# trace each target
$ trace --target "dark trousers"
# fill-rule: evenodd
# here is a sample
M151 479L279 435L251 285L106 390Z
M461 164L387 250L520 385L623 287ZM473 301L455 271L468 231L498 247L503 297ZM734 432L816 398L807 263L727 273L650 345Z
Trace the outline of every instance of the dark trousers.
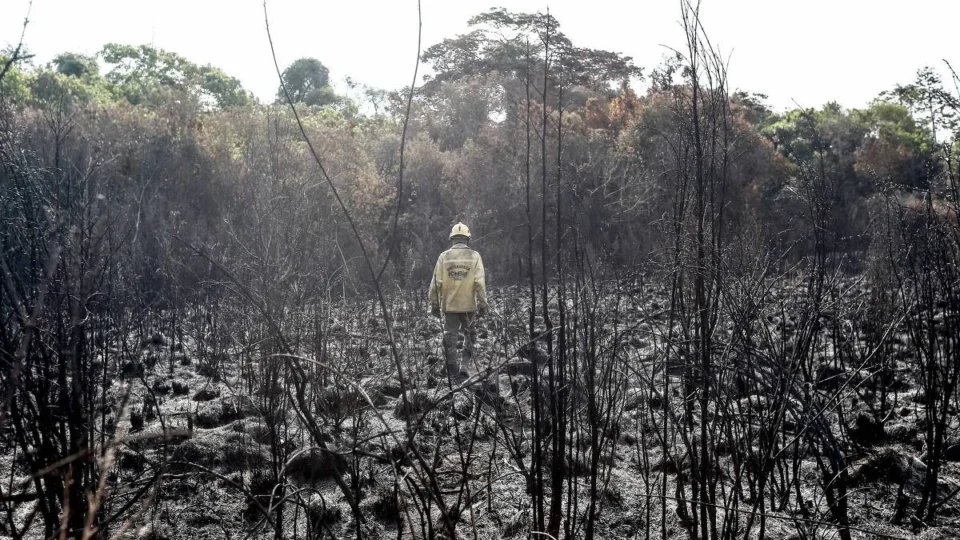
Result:
M475 313L444 313L444 329L443 342L446 368L449 376L456 383L466 379L469 375L468 365L472 359L473 345L476 339L476 332L474 324L475 318ZM457 350L458 335L461 331L464 336L464 341L462 359Z

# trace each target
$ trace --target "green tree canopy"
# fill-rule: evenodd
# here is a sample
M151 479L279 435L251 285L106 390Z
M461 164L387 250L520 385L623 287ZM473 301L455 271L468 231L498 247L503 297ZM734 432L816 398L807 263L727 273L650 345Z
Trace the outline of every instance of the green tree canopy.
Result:
M68 76L80 77L89 76L99 76L99 65L95 58L81 54L68 52L57 55L53 60L52 63L57 72Z
M528 48L534 66L541 65L545 46L549 44L555 74L562 74L565 84L583 86L595 91L606 93L619 84L642 75L642 70L634 65L631 57L608 51L577 47L560 30L560 23L550 14L513 13L503 8L494 8L487 12L473 17L468 21L471 31L429 47L422 55L422 60L433 68L435 74L425 86L426 92L435 91L440 83L459 80L465 77L482 76L495 72L508 76L524 78L526 74Z
M329 71L318 59L305 57L296 60L285 69L282 74L282 85L278 90L277 97L278 101L286 101L283 91L284 86L294 103L303 103L313 106L319 106L331 104L337 101L337 96L329 84Z
M906 106L883 100L877 100L865 109L850 112L856 122L866 127L867 131L857 152L855 168L858 174L880 182L888 182L902 186L928 188L931 180L935 178L939 170L935 143L931 133L925 126L919 124Z
M89 103L95 103L111 101L112 96L105 82L98 74L81 77L65 74L50 68L44 68L29 74L26 80L30 90L29 94L31 103L41 109L55 108L64 113L72 112L76 108Z
M882 93L880 98L894 101L908 108L911 113L922 123L932 131L937 132L944 130L954 134L960 131L960 118L957 113L960 109L960 96L955 95L945 88L941 78L931 67L925 67L918 71L915 81L909 84L895 86L894 90Z
M0 71L3 75L0 79L0 99L7 100L16 103L21 103L27 100L29 95L28 76L14 62L10 61L10 56L0 53Z
M153 99L160 91L172 89L195 95L204 105L217 108L223 108L246 105L252 102L252 98L237 79L228 75L220 69L210 65L200 66L177 54L146 45L137 46L114 44L106 44L100 54L103 60L113 66L106 74L106 79L117 87L118 92L132 104L138 104Z

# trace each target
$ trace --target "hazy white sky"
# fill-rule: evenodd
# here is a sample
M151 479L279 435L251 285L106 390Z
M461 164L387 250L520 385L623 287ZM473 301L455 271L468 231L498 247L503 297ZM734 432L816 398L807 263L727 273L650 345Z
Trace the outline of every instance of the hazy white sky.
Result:
M833 99L848 107L863 106L881 91L912 80L918 68L930 64L945 74L944 57L960 69L960 42L957 38L960 0L879 1L875 0L703 0L702 19L712 40L731 55L731 86L770 95L770 103L778 110L796 103L811 107ZM264 27L262 0L35 0L25 42L41 64L63 51L94 53L106 42L149 43L181 54L198 63L219 65L262 99L272 99L277 86ZM268 6L277 53L282 66L301 56L317 57L330 69L332 81L341 81L345 75L368 85L393 89L409 84L415 59L417 0L346 0L332 1L268 0ZM468 17L497 5L514 11L535 12L550 8L566 33L577 45L623 52L648 71L659 63L666 51L663 45L681 47L680 0L422 0L424 48L466 30ZM0 46L17 42L28 0L0 0Z

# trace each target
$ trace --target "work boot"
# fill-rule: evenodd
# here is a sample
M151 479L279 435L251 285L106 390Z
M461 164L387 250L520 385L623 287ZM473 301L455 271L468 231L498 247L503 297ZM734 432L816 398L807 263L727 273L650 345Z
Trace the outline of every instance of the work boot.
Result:
M459 385L469 378L469 373L467 369L459 363L455 362L446 364L447 371L452 387L460 386Z
M501 401L499 387L499 382L495 376L491 376L484 380L479 381L470 388L480 400L497 409L501 406Z
M466 348L460 351L460 363L461 369L470 371L469 370L473 365L473 357L472 350Z
M445 366L452 385L457 386L470 377L467 368L467 364L459 359L459 354L454 348L451 352L448 348L445 355L446 359Z

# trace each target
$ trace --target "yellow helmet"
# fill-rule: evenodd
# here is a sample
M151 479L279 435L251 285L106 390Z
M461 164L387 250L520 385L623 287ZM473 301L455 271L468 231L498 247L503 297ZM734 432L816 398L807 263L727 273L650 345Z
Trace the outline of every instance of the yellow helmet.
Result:
M461 222L459 222L455 225L454 225L449 236L450 240L456 236L461 236L465 237L469 239L472 236L467 226Z

